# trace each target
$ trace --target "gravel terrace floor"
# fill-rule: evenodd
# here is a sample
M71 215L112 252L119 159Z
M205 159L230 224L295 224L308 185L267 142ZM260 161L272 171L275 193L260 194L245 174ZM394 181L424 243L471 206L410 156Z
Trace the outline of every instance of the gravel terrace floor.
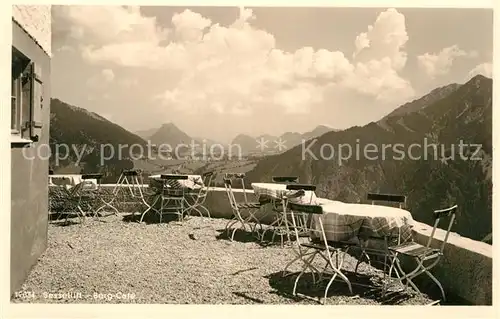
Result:
M203 219L195 216L181 224L177 222L141 224L126 221L126 216L107 216L100 221L89 219L83 224L62 225L53 223L49 224L47 250L38 260L20 291L15 294L12 302L69 303L149 303L196 304L318 304L315 300L291 296L294 282L299 270L299 264L290 267L291 275L282 278L281 273L285 265L295 256L291 248L282 248L278 245L264 246L244 234L238 234L233 243L224 236L223 230L227 220L221 219ZM427 305L433 301L425 296L421 297L403 292L390 292L383 298L381 290L353 285L355 297L351 297L345 283L336 280L331 286L327 303L335 305L353 304L358 305ZM298 291L312 298L322 297L326 284L313 285L311 276L305 274L299 281ZM361 264L358 276L345 272L353 283L369 283L381 277L381 273L373 267ZM356 262L355 258L347 255L344 268L353 269Z

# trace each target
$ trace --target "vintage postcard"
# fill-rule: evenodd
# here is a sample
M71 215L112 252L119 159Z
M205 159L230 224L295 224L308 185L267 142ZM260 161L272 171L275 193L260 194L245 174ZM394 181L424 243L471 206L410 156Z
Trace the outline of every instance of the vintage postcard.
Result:
M13 4L10 55L11 62L10 155L10 305L67 304L313 305L334 311L337 306L460 306L492 306L493 292L493 8L307 5L302 6L237 4L185 6L159 3L155 5Z

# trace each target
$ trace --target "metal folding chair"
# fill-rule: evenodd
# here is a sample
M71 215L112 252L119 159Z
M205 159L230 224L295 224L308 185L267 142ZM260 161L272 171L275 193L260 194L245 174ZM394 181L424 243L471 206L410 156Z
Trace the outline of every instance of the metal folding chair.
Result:
M88 204L87 205L92 211L92 205L89 203L95 198L95 191L97 188L93 182L89 181L83 181L72 187L68 189L64 185L59 188L65 193L66 200L63 202L62 206L64 210L60 212L56 220L59 220L62 214L66 213L65 223L67 222L69 217L68 213L72 211L66 209L76 209L75 211L81 222L85 221L86 214L82 206L83 203Z
M165 213L170 214L174 214L178 216L179 221L184 221L184 214L186 210L186 201L185 197L186 189L177 181L182 180L187 180L189 175L161 175L162 185L161 193L159 198L160 202L160 207L159 211L160 219L160 224L162 220L162 215Z
M96 180L96 189L92 190L95 197L94 203L100 203L104 204L96 209L92 208L94 209L93 213L95 217L99 217L99 211L105 207L109 207L113 209L115 215L118 215L118 210L114 206L110 205L108 201L107 202L105 198L110 196L103 191L102 184L101 182L104 175L103 173L90 173L82 175L82 181Z
M271 242L274 242L275 235L280 236L281 247L284 247L284 237L286 237L288 242L290 242L290 235L293 235L294 231L291 224L290 216L287 212L287 203L290 199L304 196L305 191L309 191L313 192L317 189L315 185L303 184L298 184L292 183L286 185L286 190L291 193L285 196L279 201L273 201L273 210L275 213L275 218L273 222L263 231L261 238L264 239L266 232L271 228L273 232ZM300 227L301 221L299 219L297 222ZM313 198L309 198L309 205L312 199Z
M376 256L380 256L384 257L383 265L384 267L384 275L386 272L387 260L389 252L388 251L389 242L397 242L397 244L401 244L401 238L399 233L395 234L391 234L390 236L381 237L375 236L360 237L361 243L361 254L356 264L355 269L355 273L357 273L359 265L366 259L366 261L370 266L372 262L370 258L369 254ZM399 208L404 208L406 204L406 196L393 194L368 193L367 198L373 206L377 202L382 202L392 204L397 204ZM383 242L383 249L368 248L367 245L371 240L376 241ZM399 274L396 270L395 274L399 277Z
M228 235L230 229L233 229L231 236L229 237L233 242L235 233L239 228L246 232L248 226L251 233L257 232L256 231L257 224L262 229L261 223L255 215L256 211L260 210L262 204L257 201L253 202L248 200L245 188L244 180L245 174L241 173L226 173L223 180L233 214L232 219L226 224L225 231ZM232 188L234 179L240 181L242 187L244 200L239 202L237 201ZM242 212L246 212L247 216L243 218ZM250 226L253 221L254 225Z
M444 302L446 298L444 290L440 282L430 271L434 267L437 265L443 256L443 252L447 242L450 232L455 220L456 212L458 206L454 204L454 206L444 209L434 211L433 214L435 220L431 234L425 246L412 240L401 244L389 247L389 250L392 254L391 266L389 272L389 279L392 270L395 266L403 276L398 279L400 282L406 281L405 289L407 289L410 284L417 293L421 294L421 292L413 282L412 279L424 273L437 284L441 292ZM433 248L431 247L436 231L441 219L449 219L449 223L446 232L440 248ZM408 273L405 273L401 265L398 255L404 255L414 259L417 264L416 268L412 271ZM387 289L387 283L384 288L384 295ZM423 264L428 263L427 266Z
M202 174L203 183L203 187L199 189L190 191L186 194L189 198L193 199L193 203L188 203L187 213L190 213L192 209L197 212L201 216L199 217L204 217L204 213L211 219L210 212L206 206L203 205L205 201L208 193L213 185L213 180L215 179L216 175L213 171Z
M295 281L293 291L293 296L297 295L297 286L300 278L308 269L312 270L314 283L316 282L314 274L315 272L319 274L319 281L321 281L329 267L332 271L332 275L325 289L324 296L322 303L325 304L329 289L334 280L339 277L347 284L350 292L353 293L351 282L341 271L344 260L344 256L352 245L348 244L328 241L326 235L321 217L323 210L322 206L316 205L299 204L288 201L287 206L290 213L295 234L296 252L299 255L293 260L300 260L304 263L302 269ZM316 256L320 256L326 263L326 267L320 270L312 264ZM304 242L302 241L299 230L306 230L311 236ZM300 227L298 222L299 218L307 222ZM334 264L332 256L336 256ZM315 215L320 218L314 218Z
M119 204L126 205L144 205L148 206L148 204L145 197L152 194L147 194L142 175L142 171L137 169L131 169L129 170L123 170L120 175L115 186L112 191L111 200L102 205L97 211L99 211L106 207L110 207L115 211L115 215L118 215L118 210L113 204L115 201L120 200Z

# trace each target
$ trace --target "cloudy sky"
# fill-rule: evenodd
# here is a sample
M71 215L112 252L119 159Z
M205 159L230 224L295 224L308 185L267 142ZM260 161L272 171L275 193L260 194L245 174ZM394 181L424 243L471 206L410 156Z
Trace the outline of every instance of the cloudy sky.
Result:
M53 6L53 34L52 95L66 102L98 113L132 131L154 128L171 121L190 136L216 139L223 142L230 141L238 133L256 134L281 134L287 131L305 132L320 124L341 129L356 125L363 125L380 118L401 104L419 97L436 87L454 82L463 83L478 72L491 78L493 43L493 15L490 9L304 8L157 7Z

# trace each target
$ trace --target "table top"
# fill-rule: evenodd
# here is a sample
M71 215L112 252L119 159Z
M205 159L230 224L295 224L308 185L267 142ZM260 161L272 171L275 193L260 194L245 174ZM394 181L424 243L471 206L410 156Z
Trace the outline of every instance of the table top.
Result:
M150 185L154 187L156 183L161 182L161 175L176 175L174 176L183 175L187 175L189 179L183 180L181 179L168 181L168 186L176 188L198 189L204 187L204 183L201 175L174 174L157 174L149 176L150 181Z
M277 200L281 200L283 196L289 195L293 194L297 192L296 190L286 190L286 184L272 183L252 183L251 185L254 190L256 197L267 196ZM295 198L289 200L292 202L296 202L306 204L318 204L318 199L313 191L305 191L305 195Z
M188 176L188 180L191 179L202 179L201 175L183 174L179 174L163 173L165 174L160 174L150 175L149 178L152 179L160 179L162 175L171 176L175 176L184 175Z
M407 240L411 235L411 228L414 222L410 212L403 209L387 206L356 203L346 203L322 198L319 204L323 207L324 216L321 216L327 236L328 240L346 240L350 237L360 235L381 237L390 235L399 231L403 240Z
M49 185L52 186L63 186L69 188L70 188L82 182L83 181L82 176L81 174L57 174L55 175L49 175ZM98 184L96 179L89 179L86 181L90 181L94 184Z
M375 218L405 218L409 220L413 220L410 212L406 210L399 208L387 206L366 204L356 203L347 203L338 201L330 200L323 200L323 201L319 203L323 208L324 214L333 213L342 215L346 215L354 217Z

